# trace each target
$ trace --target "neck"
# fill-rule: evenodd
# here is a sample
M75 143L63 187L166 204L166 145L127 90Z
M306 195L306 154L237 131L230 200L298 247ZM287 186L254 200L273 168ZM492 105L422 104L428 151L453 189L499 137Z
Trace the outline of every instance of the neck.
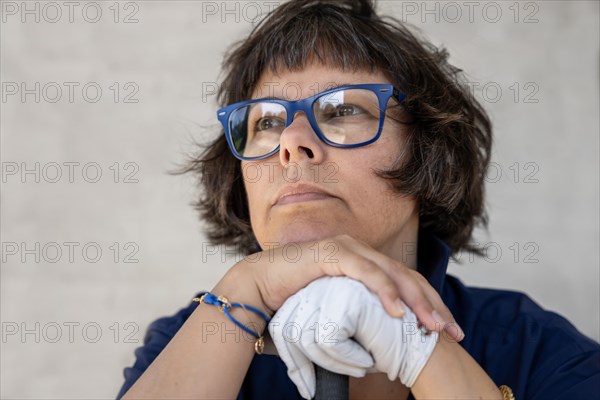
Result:
M418 215L414 215L402 228L399 232L388 241L378 248L377 250L402 263L413 270L417 270L417 247L419 223Z

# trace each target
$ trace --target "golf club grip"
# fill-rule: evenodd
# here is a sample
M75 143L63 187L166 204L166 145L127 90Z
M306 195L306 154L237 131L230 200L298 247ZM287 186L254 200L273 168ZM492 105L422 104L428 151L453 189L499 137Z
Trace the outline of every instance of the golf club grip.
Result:
M316 384L315 400L348 400L349 396L349 377L345 375L334 373L315 364Z

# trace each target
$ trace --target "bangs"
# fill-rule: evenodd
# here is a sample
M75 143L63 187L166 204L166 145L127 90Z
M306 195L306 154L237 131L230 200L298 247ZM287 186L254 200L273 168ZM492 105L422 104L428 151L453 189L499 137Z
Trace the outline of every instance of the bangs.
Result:
M351 72L379 70L391 79L390 63L388 55L394 51L382 44L386 43L385 33L372 26L362 15L349 14L344 8L334 4L325 4L318 7L299 7L294 15L288 12L285 16L277 16L278 8L254 28L250 35L235 52L226 56L224 66L230 66L225 81L234 80L237 84L234 90L220 91L217 99L222 106L249 99L262 73L268 71L276 75L283 71L297 72L312 64L319 64L334 69Z
M365 30L361 30L359 26L362 22L353 17L350 21L347 15L340 15L336 9L330 8L325 8L316 14L313 9L290 20L273 30L270 36L257 46L257 57L261 64L275 73L281 70L298 71L311 64L316 63L346 71L373 70L381 57L368 43Z

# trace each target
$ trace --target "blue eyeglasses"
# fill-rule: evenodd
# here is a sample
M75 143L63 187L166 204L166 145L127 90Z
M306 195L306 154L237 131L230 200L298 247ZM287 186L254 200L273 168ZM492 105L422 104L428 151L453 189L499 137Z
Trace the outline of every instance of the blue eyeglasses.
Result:
M304 99L293 101L272 98L254 99L233 104L218 110L217 116L223 126L228 144L235 157L241 160L256 160L270 157L279 151L281 134L293 121L294 116L299 110L304 112L312 128L322 142L340 148L353 148L367 145L377 140L382 131L389 99L393 97L400 104L406 96L397 90L390 84L361 84L343 86L330 89Z

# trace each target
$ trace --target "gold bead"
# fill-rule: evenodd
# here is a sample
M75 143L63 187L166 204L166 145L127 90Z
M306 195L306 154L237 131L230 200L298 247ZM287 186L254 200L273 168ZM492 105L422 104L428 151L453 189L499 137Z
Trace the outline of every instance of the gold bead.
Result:
M193 301L196 302L203 303L204 301L204 299L206 295L206 293L204 294L200 297L198 298L194 298Z
M500 387L499 385L499 390L500 390L503 396L503 400L516 400L511 388L505 385L501 385Z
M255 343L255 352L258 354L263 354L264 348L264 341L262 336L258 338Z

